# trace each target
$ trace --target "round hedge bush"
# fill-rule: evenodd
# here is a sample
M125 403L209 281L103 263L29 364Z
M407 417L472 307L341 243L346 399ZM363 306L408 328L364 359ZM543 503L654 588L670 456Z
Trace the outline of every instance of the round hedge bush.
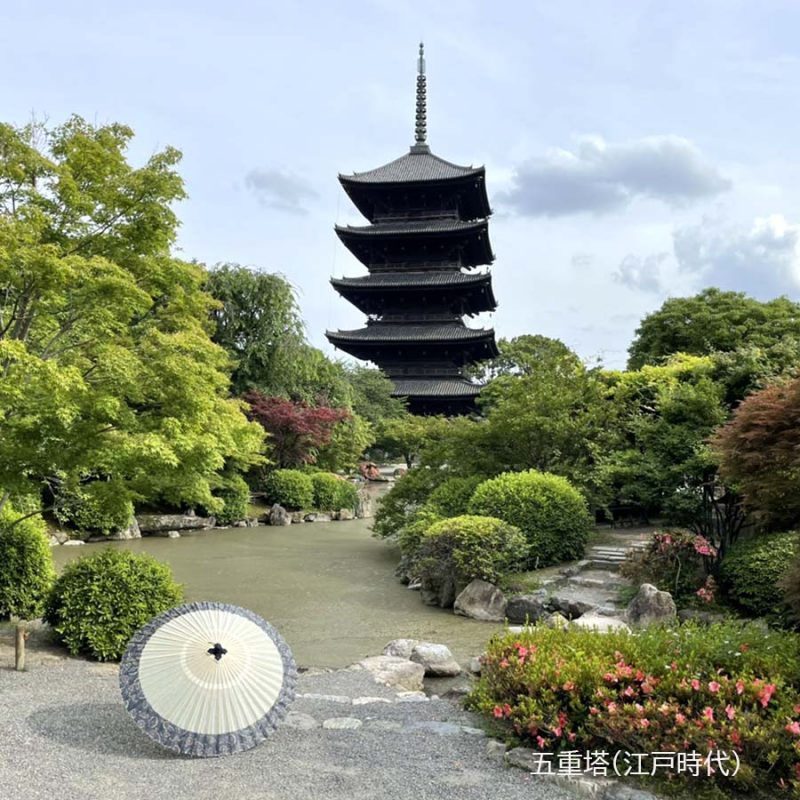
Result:
M55 575L52 553L41 517L29 517L11 525L17 515L7 505L0 517L0 618L15 616L25 620L35 619L42 615Z
M478 485L486 479L482 476L475 475L467 477L452 477L447 479L433 490L429 496L426 504L434 511L444 517L453 517L465 514L468 509L470 501Z
M760 535L746 541L737 543L723 559L720 569L720 583L729 599L746 611L758 616L763 616L775 621L786 619L787 609L782 581L793 560L800 550L800 532L789 532Z
M592 521L584 498L565 478L551 474L532 470L525 472L505 473L479 484L469 504L469 513L495 517L518 527L525 535L529 545L528 567L541 567L582 558Z
M324 472L311 473L311 479L313 486L313 508L324 511L337 511L343 509L353 509L357 502L357 491L355 486L348 481L332 473Z
M223 504L222 510L217 512L214 516L218 525L228 525L247 517L250 501L250 489L246 481L239 475L234 475L225 479L225 484L215 492L215 496L222 500Z
M443 607L450 607L461 590L472 580L478 578L495 583L507 572L518 568L527 555L526 536L516 527L494 517L464 515L434 522L422 536L416 551L415 568L427 600Z
M128 528L134 513L133 504L127 496L119 491L119 487L113 483L99 480L73 489L65 489L60 492L54 513L59 522L75 529L80 532L95 535L107 535Z
M102 661L120 659L134 633L157 614L182 602L183 588L174 581L170 567L147 554L107 548L93 555L81 558L67 565L54 584L47 606L45 618L72 655L84 654Z
M268 504L278 504L287 509L294 510L306 509L313 507L314 489L312 481L312 476L301 471L289 469L279 469L268 473L264 481L263 488L265 499Z

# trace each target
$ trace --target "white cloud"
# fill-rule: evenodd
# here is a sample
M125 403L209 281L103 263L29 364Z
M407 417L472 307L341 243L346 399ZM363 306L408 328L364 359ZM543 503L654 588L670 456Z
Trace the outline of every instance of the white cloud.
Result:
M784 294L797 295L800 291L800 224L791 224L780 213L764 218L757 218L750 224L732 225L706 218L698 225L677 229L674 235L674 248L676 260L681 271L692 274L704 286L715 286L723 289L741 291L765 300Z
M716 195L730 188L731 182L722 176L689 140L675 136L654 136L620 144L606 143L601 137L583 137L574 151L556 149L549 151L545 157L530 159L517 166L510 189L497 196L499 200L509 205L520 214L534 216L561 216L585 212L603 213L623 208L639 197L655 198L673 206L679 206L698 199Z
M292 213L301 214L308 213L304 201L316 199L319 195L306 180L288 171L277 169L252 169L245 177L245 186L254 193L261 203L267 206Z
M624 257L617 270L612 276L615 281L635 290L659 294L663 293L664 289L662 271L663 264L669 257L669 253L664 252L642 257L630 253Z

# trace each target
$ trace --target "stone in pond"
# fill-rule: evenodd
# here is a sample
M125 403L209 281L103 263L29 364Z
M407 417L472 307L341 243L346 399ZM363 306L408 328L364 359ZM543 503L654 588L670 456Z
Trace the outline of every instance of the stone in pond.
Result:
M461 668L454 658L448 647L444 645L426 642L421 642L414 647L410 656L411 661L423 666L425 675L431 677L451 677L461 674Z

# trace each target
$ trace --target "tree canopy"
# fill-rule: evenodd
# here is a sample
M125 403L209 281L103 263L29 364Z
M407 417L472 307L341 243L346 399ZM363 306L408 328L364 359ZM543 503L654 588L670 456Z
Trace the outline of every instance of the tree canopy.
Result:
M239 402L228 398L229 360L224 350L212 342L210 317L215 301L201 289L205 279L202 268L171 256L178 223L172 205L185 196L182 180L175 169L181 155L170 147L154 155L141 167L133 167L126 158L133 131L119 124L94 126L75 116L59 127L0 125L0 483L0 507L11 494L32 494L43 488L57 497L60 487L102 480L115 485L115 496L217 507L212 491L224 466L246 467L258 461L263 435L259 427L247 421Z
M638 328L629 350L628 369L635 370L647 364L653 365L661 363L672 354L708 355L715 352L732 352L742 348L753 347L768 351L788 338L800 341L800 305L784 297L762 302L738 292L728 292L709 287L694 297L668 299L661 308L645 317Z

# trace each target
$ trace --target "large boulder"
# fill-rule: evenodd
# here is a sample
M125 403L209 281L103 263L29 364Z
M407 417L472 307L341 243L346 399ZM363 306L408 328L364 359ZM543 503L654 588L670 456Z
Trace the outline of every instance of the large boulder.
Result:
M269 515L269 524L275 526L287 526L292 524L292 516L287 510L278 504L274 504L271 508Z
M492 584L480 579L474 579L458 595L454 602L454 612L458 614L480 620L489 621L503 621L506 613L507 601L501 590Z
M425 675L431 677L452 677L461 673L461 668L454 658L448 647L444 645L426 642L420 642L413 647L410 657L410 661L423 666Z
M642 584L638 592L629 605L626 612L627 619L631 624L643 627L656 623L670 622L676 619L677 611L674 601L669 592L661 591L651 584Z
M356 665L369 672L376 681L385 685L399 690L416 692L422 690L425 671L424 667L420 664L407 659L394 656L383 655L365 658Z
M352 509L346 508L341 508L337 513L336 519L343 521L348 521L354 519L354 513Z
M622 620L614 617L601 615L591 612L583 615L571 623L576 626L589 629L604 633L609 632L619 632L621 631L630 632L629 626Z
M109 540L129 540L141 538L142 536L139 524L135 516L131 520L127 527L121 530L116 531L112 533L106 538Z
M412 639L397 639L389 642L383 649L383 654L385 655L408 659L410 658L414 647L418 644L418 640Z
M364 489L359 489L357 503L355 514L356 518L371 518L374 514L372 494L368 490Z
M149 535L176 530L176 531L198 529L205 529L214 527L216 523L215 517L200 517L193 514L140 514L135 518L141 535Z
M546 590L539 590L535 593L515 596L508 599L505 614L510 622L515 624L534 623L548 614L548 596Z

